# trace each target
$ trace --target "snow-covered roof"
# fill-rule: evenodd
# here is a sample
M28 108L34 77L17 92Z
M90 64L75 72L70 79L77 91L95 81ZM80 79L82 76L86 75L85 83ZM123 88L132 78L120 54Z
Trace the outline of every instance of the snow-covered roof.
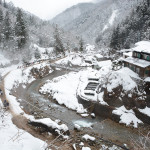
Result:
M110 66L112 64L111 60L108 60L104 61L96 62L99 67Z
M132 57L132 52L127 52L129 53L123 53L124 56Z
M121 53L128 52L132 51L132 49L123 49L118 51L116 51L120 53L121 51Z
M136 43L134 48L133 49L132 47L133 51L142 52L149 53L150 55L150 41L141 41L137 43Z
M125 59L122 59L123 61L136 65L140 67L145 68L149 66L150 66L150 62L149 62L145 60L140 59L131 57L129 57Z
M147 79L146 77L144 81L146 82L150 82L150 77L147 77Z

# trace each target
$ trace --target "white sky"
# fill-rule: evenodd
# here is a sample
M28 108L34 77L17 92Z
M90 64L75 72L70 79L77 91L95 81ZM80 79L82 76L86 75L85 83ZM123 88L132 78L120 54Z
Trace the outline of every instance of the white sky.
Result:
M50 19L54 17L58 14L65 10L65 9L70 7L78 3L83 2L90 2L94 0L6 0L6 2L10 2L11 1L13 2L15 6L22 8L25 10L30 12L38 16L43 19Z

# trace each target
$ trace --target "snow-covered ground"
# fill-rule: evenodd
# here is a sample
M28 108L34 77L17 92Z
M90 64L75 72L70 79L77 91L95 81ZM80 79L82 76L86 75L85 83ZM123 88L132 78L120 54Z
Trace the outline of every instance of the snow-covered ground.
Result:
M10 108L15 112L13 113L19 114L23 112L19 105L19 104L16 99L17 98L12 95L10 95L10 91L14 88L16 88L20 85L18 84L23 84L25 88L25 85L30 83L34 81L35 79L31 74L31 69L35 67L39 69L42 67L46 66L47 65L45 62L41 64L38 64L31 66L27 68L17 69L13 70L6 76L4 80L4 84L5 90L6 98L9 102L10 104Z
M67 55L65 58L57 61L56 64L70 65L71 67L72 65L79 66L90 66L96 61L98 60L96 59L100 59L104 57L98 53L95 52L95 46L93 45L87 44L85 50L85 52L83 53L78 53L72 52L68 54Z
M81 74L77 92L78 95L88 101L96 101L103 105L108 105L107 102L104 101L104 94L103 90L101 93L100 90L97 94L97 89L93 90L85 90L86 86L87 88L88 83L97 83L101 86L100 87L106 88L109 93L113 92L113 89L119 87L121 84L123 93L128 93L128 97L132 97L132 93L136 88L138 90L136 82L131 78L140 79L138 75L129 69L127 68L123 68L117 71L112 70L111 65L105 66L105 63L104 66L99 71L91 69L89 69L85 71ZM136 128L138 127L138 124L142 123L142 121L138 119L133 111L134 110L128 110L123 106L119 108L115 108L117 109L112 112L120 116L120 123L123 123L127 125L127 126L132 125ZM149 108L145 108L144 110L139 110L142 112L147 114L149 112ZM98 81L91 81L92 78L99 79ZM91 93L94 95L88 95L85 93ZM141 94L139 91L137 92L140 94Z
M17 69L18 65L13 65L11 66L3 68L0 68L0 75L3 77L4 76L9 72L13 70Z
M4 56L1 52L0 54L0 66L4 66L10 64L10 60L4 57Z
M139 76L128 68L123 68L119 70L115 71L116 70L112 70L112 64L110 60L106 61L104 61L98 62L102 65L100 70L95 70L91 68L87 68L86 70L78 72L79 73L71 73L55 78L51 81L47 81L47 83L41 87L40 92L44 94L48 93L52 95L54 99L56 99L57 102L62 105L63 104L70 109L75 110L82 113L85 111L82 105L78 103L78 101L76 97L76 94L88 101L96 101L103 105L107 105L108 106L107 102L104 101L104 92L100 90L102 87L107 89L108 92L113 92L113 89L118 88L116 87L122 86L122 90L124 93L128 93L129 97L132 97L132 90L133 92L136 88L138 90L136 82L131 78L140 79ZM141 121L137 118L132 110L131 111L125 110L121 108L115 108L117 109L113 112L116 114L120 115L120 119L121 119L120 123L125 123L127 126L133 124L134 128L138 126L138 123L142 123L142 121ZM93 90L86 89L87 86L90 82L97 84L97 87ZM98 81L91 80L92 78L94 79L98 79ZM97 92L99 86L100 86L99 92ZM90 93L92 95L87 95L86 93ZM66 58L61 61L66 60Z
M132 78L140 79L138 75L129 69L127 68L123 68L117 71L112 70L112 62L109 60L105 61L97 62L97 58L102 58L102 56L98 54L81 54L73 53L62 59L58 61L57 60L57 64L65 65L69 64L70 66L74 65L81 66L92 66L88 63L86 61L96 62L100 66L100 70L95 70L90 67L83 71L77 72L79 73L72 72L68 74L55 78L51 81L47 81L40 89L40 93L46 94L48 93L52 95L55 100L61 105L65 105L68 108L76 111L79 113L85 113L81 116L87 116L86 111L81 104L78 103L77 94L87 100L96 101L103 105L109 105L103 100L104 92L99 91L97 92L98 87L94 90L87 90L87 92L95 95L91 96L85 94L85 90L88 83L92 81L88 80L92 78L98 79L98 81L93 81L91 82L96 83L102 87L107 89L108 92L112 92L114 88L118 87L120 84L122 87L124 92L128 93L129 92L132 97L131 93L137 86L136 82ZM26 117L32 121L39 122L47 125L48 126L55 127L61 130L65 131L69 128L65 125L59 125L57 122L53 121L49 118L42 119L36 120L31 116L26 115L21 108L19 103L17 101L16 97L10 94L11 89L21 84L25 85L34 81L35 79L31 74L31 70L34 66L39 69L47 65L46 62L42 64L38 64L25 68L16 69L18 66L14 66L3 69L0 69L0 74L3 76L10 72L6 77L4 81L5 90L6 98L9 102L11 110L18 115L22 114ZM40 141L28 134L12 125L11 119L11 115L9 113L8 116L4 116L9 121L4 123L10 125L11 125L10 132L12 134L16 132L16 130L22 133L20 137L21 137L18 142L18 138L11 141L19 143L17 148L20 150L31 149L32 147L29 148L23 145L28 142L32 142L33 149L39 150L38 149L42 150L45 146L44 142ZM134 127L138 127L138 124L143 122L137 118L132 110L127 110L123 105L112 112L120 116L120 123L124 123L128 126L132 124ZM39 50L42 55L42 59L46 59L45 54L46 50L34 45ZM138 109L143 113L149 115L150 110L147 108L144 109ZM88 45L87 51L92 51L94 48L94 46ZM0 132L2 127L5 124L1 123L0 126ZM5 134L6 131L5 128L1 131ZM92 124L88 123L87 122L86 126L87 128L87 123L91 128ZM51 53L53 49L48 49L49 53ZM10 142L7 148L11 145L15 144ZM86 147L82 147L82 149L91 149ZM92 137L86 136L84 137L89 139ZM5 137L2 141L2 143L6 141ZM6 134L8 136L12 139L11 136ZM38 148L34 147L38 145ZM29 138L30 140L25 139ZM5 146L3 149L5 150ZM38 144L35 143L38 142Z
M30 48L34 49L32 50L33 52L31 62L32 62L36 61L35 54L36 53L38 53L40 57L39 59L49 59L56 56L55 55L53 52L54 52L54 48L52 47L47 48L39 47L38 45L34 44L30 46L32 47Z
M45 63L33 65L29 67L20 69L16 69L16 67L13 67L7 70L15 69L14 70L10 71L8 75L5 77L4 82L4 86L6 98L9 103L9 107L11 111L13 114L18 115L23 115L28 119L35 122L40 122L50 127L52 127L58 129L58 134L59 132L59 130L65 131L69 129L68 128L65 124L61 124L61 125L56 122L51 120L50 118L38 120L34 119L34 117L26 114L24 112L21 108L19 103L16 97L10 94L12 92L10 92L14 87L16 88L21 84L25 85L30 83L36 79L31 75L31 69L34 68L40 69L42 67L49 66L49 64ZM33 137L29 134L24 131L17 128L11 121L11 116L8 112L8 116L5 115L3 116L7 118L3 119L9 121L5 123L9 124L8 125L9 129L4 127L5 128L0 129L1 133L4 133L5 137L3 140L0 140L0 144L1 143L4 145L3 150L8 150L12 146L11 150L12 149L24 150L28 149L31 150L35 149L36 150L40 150L45 149L46 144L45 143L45 142L39 140ZM4 124L0 118L1 123L0 126L6 125ZM51 68L49 73L50 73L53 71ZM18 131L20 135L18 138ZM1 103L1 99L0 101ZM1 112L1 108L0 110Z
M3 150L36 150L45 150L45 149L47 145L45 142L38 139L34 137L30 134L25 131L18 128L12 123L11 119L12 117L10 113L5 111L2 108L2 104L0 99L0 147L1 145L0 149Z
M134 110L127 110L124 106L120 106L122 107L116 109L116 110L113 111L113 113L119 115L121 120L120 119L120 123L123 123L127 125L128 126L132 125L136 128L139 126L137 125L143 122L136 117L134 112L132 111Z
M123 88L124 92L126 92L134 90L137 86L138 85L134 82L132 78L134 78L139 79L138 75L129 69L127 68L123 68L117 71L113 71L111 68L111 65L105 66L105 62L104 64L104 68L103 66L99 71L91 69L90 69L83 73L81 77L80 76L80 81L78 89L78 94L82 97L83 97L88 100L99 101L100 101L101 104L105 104L102 98L104 93L102 92L98 94L94 91L88 90L89 94L90 92L94 94L94 96L85 95L85 89L88 83L91 82L96 82L94 81L90 81L87 79L92 78L98 78L99 80L98 82L102 87L107 88L108 92L112 92L114 88L118 87L120 84Z
M70 65L70 66L74 65L79 66L89 66L89 64L85 63L84 57L83 56L79 54L76 54L72 53L74 54L69 54L68 56L63 59L56 61L56 64L66 65Z
M55 100L56 98L56 100L60 105L64 104L67 108L74 110L75 110L79 113L82 113L86 111L81 104L79 104L77 99L76 96L76 91L77 89L80 76L80 72L78 73L71 73L55 78L51 81L47 81L47 83L46 83L41 87L39 91L43 94L47 94L48 93L52 95Z
M150 108L147 107L143 109L139 109L140 112L145 114L150 117Z

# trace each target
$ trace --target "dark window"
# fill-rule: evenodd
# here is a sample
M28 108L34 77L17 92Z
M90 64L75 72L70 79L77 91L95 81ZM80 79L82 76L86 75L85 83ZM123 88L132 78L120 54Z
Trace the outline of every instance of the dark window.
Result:
M141 54L138 53L138 58L141 58Z
M148 56L145 58L149 61L150 60L150 56Z
M149 70L145 70L145 74L149 74Z
M134 67L135 66L131 65L131 70L134 71Z

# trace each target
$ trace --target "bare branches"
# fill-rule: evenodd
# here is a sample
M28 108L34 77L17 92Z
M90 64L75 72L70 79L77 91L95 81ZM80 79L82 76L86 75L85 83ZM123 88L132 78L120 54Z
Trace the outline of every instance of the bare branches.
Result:
M149 150L150 148L150 131L148 131L148 132L145 136L142 132L141 134L141 131L139 131L139 139L135 140L133 138L131 139L131 143L133 146L134 150Z

